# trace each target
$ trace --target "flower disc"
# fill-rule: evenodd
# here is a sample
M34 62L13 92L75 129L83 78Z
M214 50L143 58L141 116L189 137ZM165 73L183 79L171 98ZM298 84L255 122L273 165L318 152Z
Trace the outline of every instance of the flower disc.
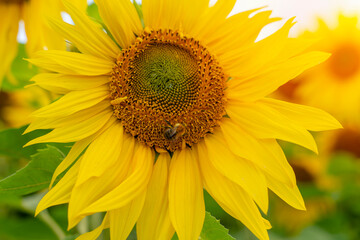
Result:
M126 131L148 146L174 151L181 148L186 144L190 146L196 143L208 133L213 131L214 127L218 126L218 121L225 115L225 99L224 92L227 78L219 64L206 48L193 38L189 38L176 31L164 30L155 31L146 29L142 36L138 37L133 45L122 51L113 69L110 86L112 103L115 115L123 124Z

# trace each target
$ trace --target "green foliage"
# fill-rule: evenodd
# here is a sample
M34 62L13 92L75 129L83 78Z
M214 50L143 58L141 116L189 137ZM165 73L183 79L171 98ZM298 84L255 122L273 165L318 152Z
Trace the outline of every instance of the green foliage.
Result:
M205 217L205 219L202 231L200 237L204 240L212 240L216 239L227 240L234 240L234 238L229 235L229 230L220 224L220 221L218 220L214 217L208 212L206 212Z
M10 156L14 158L23 158L30 159L30 156L36 153L37 149L45 147L45 144L34 145L24 148L23 147L26 143L33 139L38 137L50 131L44 130L36 131L23 135L26 128L26 126L16 129L7 129L0 132L0 155L6 156Z
M13 216L9 218L0 217L0 239L5 240L54 240L58 239L54 233L43 223L39 220L33 218L33 216L22 217L20 216Z
M98 8L96 4L92 4L88 6L87 10L87 14L91 17L96 21L100 23L102 23L102 20L99 13Z
M22 126L24 127L2 130L4 131L0 131L0 156L4 156L11 157L16 159L23 158L30 160L31 155L35 154L40 149L46 148L47 144L37 144L33 145L23 148L24 145L31 140L43 135L49 132L49 130L38 130L28 133L24 135L23 134L27 126ZM71 144L52 143L50 144L58 148L66 155L70 149Z
M3 82L2 89L4 91L13 91L17 90L22 89L31 82L28 81L38 72L38 69L25 60L24 59L24 58L28 58L24 44L19 44L18 47L18 53L12 64L11 68L11 72L10 76L5 77Z
M0 194L19 195L24 195L32 193L43 189L49 186L49 185L53 172L64 157L64 154L57 148L53 146L48 145L46 149L38 150L38 153L32 156L31 159L32 159L27 166L8 177L0 181Z
M218 220L214 217L208 212L205 213L205 218L203 227L199 239L204 240L235 240L234 238L229 235L229 230L227 229L222 225L221 224L219 220ZM176 233L172 239L173 240L178 240Z

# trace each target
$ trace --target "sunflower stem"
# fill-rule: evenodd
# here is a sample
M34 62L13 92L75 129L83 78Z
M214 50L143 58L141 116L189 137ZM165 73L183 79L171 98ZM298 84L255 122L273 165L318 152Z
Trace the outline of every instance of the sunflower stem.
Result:
M55 233L59 240L61 240L65 239L66 236L65 233L52 217L50 215L47 210L45 210L41 212L38 217L39 217L40 221L41 220L50 227L51 230Z

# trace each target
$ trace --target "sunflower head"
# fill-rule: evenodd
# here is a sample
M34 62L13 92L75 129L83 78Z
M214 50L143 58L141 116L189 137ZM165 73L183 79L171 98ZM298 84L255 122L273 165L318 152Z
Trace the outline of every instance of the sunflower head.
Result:
M110 86L112 104L115 116L122 122L126 131L148 146L168 150L173 152L185 146L191 146L199 141L208 133L213 132L215 127L219 126L219 121L225 114L225 99L224 92L227 78L221 67L213 55L194 38L185 36L178 31L166 30L155 30L145 29L144 33L135 40L134 44L123 50L117 59L116 65L113 69Z
M305 32L300 38L314 38L320 40L311 46L311 50L319 50L328 52L332 54L330 58L322 64L306 72L296 79L295 84L296 88L281 88L283 94L291 93L292 99L298 102L312 105L316 107L320 107L335 115L341 122L347 125L360 125L360 96L358 92L360 89L360 31L358 17L350 17L339 13L338 24L334 27L329 26L323 20L319 19L318 24L318 29L314 32Z
M297 188L294 174L276 140L280 139L301 145L316 152L316 145L308 130L315 131L338 128L340 124L328 114L317 109L275 100L267 97L280 86L306 69L327 59L330 55L320 52L309 52L295 39L288 39L288 32L293 24L291 19L274 35L256 42L258 34L265 25L277 20L270 18L271 11L250 11L229 16L236 0L220 0L210 7L207 0L194 1L142 0L142 14L139 15L131 1L98 0L97 4L103 24L96 23L68 1L63 1L75 24L70 25L58 20L51 20L50 25L76 46L79 52L52 51L39 52L30 62L51 72L38 75L32 79L37 85L65 95L55 102L33 113L35 119L26 131L42 128L53 129L52 132L31 141L27 145L43 142L75 142L71 151L54 173L53 180L70 167L65 175L40 202L37 212L55 204L69 203L69 228L73 227L86 216L98 212L106 212L103 222L97 229L78 238L95 239L104 228L110 228L111 239L125 239L136 224L138 239L171 239L175 230L180 240L192 240L199 238L205 215L203 188L230 214L244 223L260 239L269 239L266 230L270 225L260 214L258 207L266 214L268 207L268 187L296 209L304 209L304 203Z

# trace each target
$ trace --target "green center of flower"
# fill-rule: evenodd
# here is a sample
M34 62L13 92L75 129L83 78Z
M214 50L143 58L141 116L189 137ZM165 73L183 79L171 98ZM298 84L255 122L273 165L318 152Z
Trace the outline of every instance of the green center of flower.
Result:
M167 112L181 111L195 102L198 94L200 82L197 72L197 63L189 52L177 46L169 44L155 44L149 46L145 51L135 57L133 62L134 66L133 72L133 81L130 86L131 90L137 98L148 102L156 108L160 108Z
M220 120L225 114L225 90L227 77L216 60L205 47L192 38L187 37L178 32L169 30L159 30L155 31L146 29L143 34L136 39L135 43L128 48L123 50L114 66L111 78L110 89L114 114L122 123L126 132L130 133L139 141L158 150L167 150L173 152L186 146L191 146L199 141L207 134L213 131L217 127Z

